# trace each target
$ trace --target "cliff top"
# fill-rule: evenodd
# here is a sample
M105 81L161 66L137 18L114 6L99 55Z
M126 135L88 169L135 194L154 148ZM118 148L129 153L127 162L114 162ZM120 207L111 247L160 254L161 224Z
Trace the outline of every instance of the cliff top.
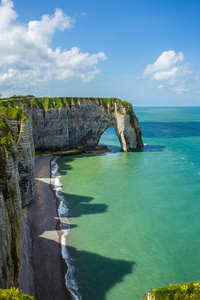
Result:
M109 103L117 103L121 104L125 107L127 108L131 107L131 103L130 103L126 101L121 101L120 99L116 98L104 98L82 97L42 97L44 98L32 96L34 95L18 96L15 95L9 98L0 98L0 108L4 107L11 108L20 108L22 109L24 104L26 104L29 108L33 108L48 109L55 108L68 107L75 104L79 102L89 101L98 102L98 104L103 106L107 108Z
M154 289L150 292L149 292L148 296L144 297L143 300L154 300L173 299L180 299L184 300L189 299L200 299L200 282L190 282L186 284L174 285L169 285L168 287L164 286L163 287L158 289Z

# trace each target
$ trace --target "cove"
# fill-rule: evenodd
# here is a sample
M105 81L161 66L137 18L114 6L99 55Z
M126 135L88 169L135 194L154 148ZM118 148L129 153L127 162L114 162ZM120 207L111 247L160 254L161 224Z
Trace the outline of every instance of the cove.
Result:
M200 141L199 133L200 125L200 108L137 108L136 113L140 120L143 134L144 149L131 153L123 153L114 129L108 129L100 142L114 148L113 152L102 155L80 155L62 158L57 161L59 167L58 171L61 175L64 203L68 208L66 215L67 221L71 224L65 242L69 257L74 268L73 279L78 287L77 298L84 299L112 300L117 299L140 299L151 289L166 285L199 280L200 276L200 235L199 231L200 191L200 163L198 157Z

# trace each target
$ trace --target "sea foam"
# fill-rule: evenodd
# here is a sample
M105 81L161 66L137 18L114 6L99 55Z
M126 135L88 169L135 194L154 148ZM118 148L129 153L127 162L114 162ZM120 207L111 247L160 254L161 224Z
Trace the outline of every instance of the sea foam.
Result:
M56 162L56 161L58 157L55 157L51 162L51 174L52 182L56 196L59 200L58 215L61 223L60 224L61 229L63 232L63 234L61 238L61 250L62 256L66 263L68 268L67 272L65 276L65 283L67 288L70 292L74 300L82 300L82 298L78 291L78 286L74 276L75 269L73 265L73 261L69 254L67 250L66 241L66 239L70 229L66 229L66 225L67 223L69 228L69 221L66 216L68 215L68 208L66 204L65 205L65 200L62 194L62 185L60 181L61 175L58 171L58 166Z

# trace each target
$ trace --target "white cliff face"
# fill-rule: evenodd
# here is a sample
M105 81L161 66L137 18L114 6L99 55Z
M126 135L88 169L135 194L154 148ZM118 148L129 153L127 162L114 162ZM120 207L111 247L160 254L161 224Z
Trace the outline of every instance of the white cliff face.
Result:
M34 161L35 153L32 134L32 128L29 116L26 120L13 121L9 121L4 118L8 126L6 131L0 131L0 139L5 137L6 135L10 136L13 134L12 142L10 148L5 145L0 145L0 227L0 288L8 288L11 286L17 286L19 275L23 262L23 248L24 244L22 207L28 204L33 197L34 189Z
M34 108L30 109L29 113L31 117L32 121L32 125L34 144L36 150L47 150L51 151L64 150L69 150L69 138L68 113L68 109L64 107L60 108L46 109Z
M1 167L0 192L0 242L0 288L8 288L11 286L16 286L18 282L19 273L23 262L23 241L24 243L22 228L22 207L21 194L19 184L18 162L17 153L17 149L14 141L10 149L10 153L11 154L7 155L3 147L0 147L0 163Z
M58 151L63 150L97 148L101 136L108 127L113 127L116 131L123 151L132 151L142 147L141 130L137 119L133 111L132 106L128 107L124 107L121 103L108 103L107 108L99 101L87 100L83 102L79 101L72 103L66 107L59 108L45 109L34 108L30 110L30 113L32 118L33 136L36 150Z
M33 197L34 189L34 168L35 150L32 131L32 124L30 116L25 112L27 115L27 119L23 120L8 121L11 129L15 137L15 141L17 150L18 170L20 176L19 183L21 192L22 204L23 207L29 203Z
M35 151L33 139L31 121L30 117L28 117L28 119L24 122L22 121L20 125L20 130L19 137L17 141L18 159L18 169L20 177L20 179L19 183L21 192L22 204L23 207L30 203L33 197L34 191L34 167Z

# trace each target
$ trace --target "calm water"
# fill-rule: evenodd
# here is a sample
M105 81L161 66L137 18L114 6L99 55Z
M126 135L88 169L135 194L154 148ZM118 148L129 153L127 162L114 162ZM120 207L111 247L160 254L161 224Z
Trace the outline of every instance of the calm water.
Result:
M74 282L68 273L68 281L71 280L71 287L78 287L77 298L85 300L140 300L149 290L165 285L182 283L194 280L200 280L200 161L199 157L200 149L200 108L136 108L135 112L139 119L142 129L145 146L142 151L131 153L124 153L120 151L120 146L114 130L109 128L101 139L101 143L107 144L114 152L103 155L85 155L66 157L58 160L64 199L63 206L68 206L68 212L63 214L68 219L63 219L63 228L70 228L65 242L67 246L68 261Z

